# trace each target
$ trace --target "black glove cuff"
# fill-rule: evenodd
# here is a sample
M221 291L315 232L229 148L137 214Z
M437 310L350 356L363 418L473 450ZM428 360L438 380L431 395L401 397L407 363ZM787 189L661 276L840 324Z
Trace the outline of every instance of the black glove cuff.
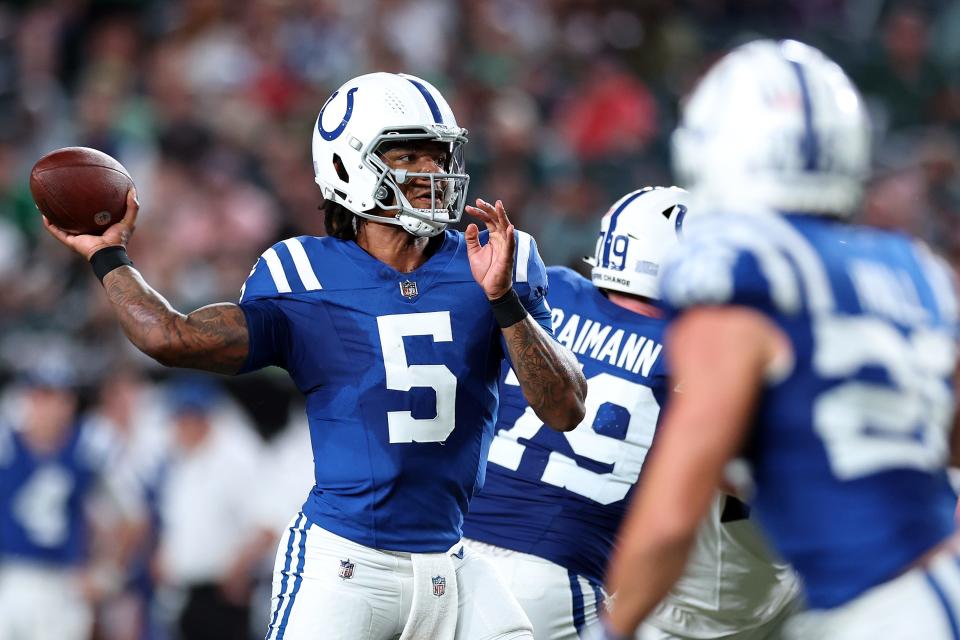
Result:
M498 325L503 329L513 325L523 320L528 316L528 312L521 302L516 292L511 288L507 293L500 297L490 301L491 308Z
M126 252L125 247L121 246L110 246L99 250L93 254L89 261L93 269L95 274L102 283L105 276L111 271L122 266L134 266Z

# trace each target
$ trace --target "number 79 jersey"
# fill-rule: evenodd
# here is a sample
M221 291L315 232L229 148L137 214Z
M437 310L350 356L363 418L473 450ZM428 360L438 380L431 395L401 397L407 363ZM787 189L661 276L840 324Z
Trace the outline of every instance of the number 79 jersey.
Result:
M953 532L956 499L946 479L948 431L953 408L952 379L956 364L957 304L949 273L927 248L903 235L807 216L702 216L686 227L684 240L666 263L661 280L661 298L674 315L700 305L737 305L757 310L778 326L791 343L794 358L789 370L768 381L759 401L746 452L753 467L756 489L753 510L781 555L794 566L803 579L809 606L820 609L836 607L898 574Z
M505 365L501 387L501 407L496 436L489 452L486 485L471 504L464 528L465 537L544 558L598 584L602 582L606 561L653 437L661 407L669 390L661 345L665 322L624 309L608 301L591 282L567 268L551 267L547 271L551 282L550 299L554 329L559 342L572 350L582 365L589 386L584 421L574 430L563 434L546 427L527 405L512 371Z
M447 230L434 254L412 273L400 273L369 255L354 242L330 238L300 237L286 240L265 251L248 278L240 298L250 334L246 372L272 364L286 369L305 397L315 468L315 484L302 509L311 522L331 532L368 547L405 552L444 552L460 539L462 520L468 501L483 483L485 463L498 406L497 379L506 350L486 297L471 275L463 234ZM548 311L545 305L546 274L531 236L518 231L513 287L532 316L550 332Z

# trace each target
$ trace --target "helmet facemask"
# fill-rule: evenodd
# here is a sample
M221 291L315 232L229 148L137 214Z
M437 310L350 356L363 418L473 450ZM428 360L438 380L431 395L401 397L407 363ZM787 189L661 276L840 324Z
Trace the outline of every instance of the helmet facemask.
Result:
M377 208L392 215L388 216L379 215L372 210L356 213L364 218L403 226L411 234L419 236L431 236L439 234L450 224L454 224L461 219L465 205L469 178L464 169L463 146L467 141L465 129L435 124L434 126L384 130L370 142L361 154L361 160L378 178L374 187L373 200ZM389 167L380 154L399 144L420 141L435 141L447 145L449 156L443 172L415 172ZM416 208L405 195L401 186L417 180L426 181L425 189L429 189L431 202L428 208Z

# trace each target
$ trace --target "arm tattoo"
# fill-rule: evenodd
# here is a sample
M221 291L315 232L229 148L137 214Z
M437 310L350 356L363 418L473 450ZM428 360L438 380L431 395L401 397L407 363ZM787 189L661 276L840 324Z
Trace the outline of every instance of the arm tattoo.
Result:
M538 416L547 424L556 428L573 428L583 417L586 382L574 357L553 340L533 318L529 317L503 330L513 367L525 397Z
M238 305L225 303L206 306L186 315L177 311L157 292L148 285L137 271L130 267L120 267L108 273L104 280L105 291L125 333L135 346L164 365L200 369L220 373L230 374L238 372L246 360L248 353L248 330L244 314Z

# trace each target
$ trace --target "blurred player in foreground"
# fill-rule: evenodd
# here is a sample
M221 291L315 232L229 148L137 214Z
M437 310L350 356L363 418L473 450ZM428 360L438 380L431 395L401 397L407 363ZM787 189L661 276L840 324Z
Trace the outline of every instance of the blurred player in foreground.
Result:
M604 216L593 262L592 283L566 267L548 267L553 324L560 343L571 349L582 363L589 387L584 423L564 435L546 427L525 402L512 372L505 366L497 433L489 454L486 484L472 503L463 528L471 546L486 555L500 571L532 621L536 640L573 640L597 625L606 595L602 590L603 572L653 438L661 408L668 399L669 390L662 336L666 323L657 305L657 274L664 255L676 243L687 212L688 193L680 188L638 189L620 199ZM791 569L773 563L747 517L747 508L733 496L717 496L700 534L687 572L652 618L643 638L775 638L799 590Z
M794 566L803 580L809 608L800 637L835 640L938 640L958 637L960 569L953 540L955 498L946 478L956 359L957 305L949 272L924 245L900 234L868 229L845 221L858 202L869 165L869 128L861 98L840 68L816 50L796 42L757 41L734 50L705 76L687 103L674 143L678 174L711 209L687 226L684 240L666 263L660 293L672 316L667 340L671 372L684 387L668 408L608 574L608 584L618 599L605 624L608 638L626 638L654 608L682 572L701 517L707 511L727 460L743 450L751 462L756 488L752 510L777 550Z
M493 435L500 361L508 354L526 397L544 421L559 429L571 429L582 420L585 383L574 359L551 336L544 269L531 237L513 230L502 205L479 201L469 210L488 227L482 235L473 223L464 234L445 228L459 219L465 206L468 177L463 171L462 149L466 136L443 97L429 84L412 76L378 73L351 79L328 99L315 123L313 151L316 180L324 194L329 237L288 238L265 251L247 279L239 304L214 304L185 315L175 312L129 263L123 248L132 232L138 205L131 195L125 219L101 236L72 236L46 223L51 234L92 261L126 334L137 347L164 364L234 374L274 365L285 368L306 397L315 464L315 487L279 542L269 640L327 639L454 638L484 639L529 637L529 622L490 566L460 545L462 519L469 500L483 482L486 453Z
M15 427L0 420L0 639L87 640L92 632L94 605L120 590L125 574L125 564L134 547L145 512L135 477L116 461L114 443L77 416L77 397L70 373L56 368L37 368L23 377L21 410ZM102 496L101 507L109 507L117 517L110 530L96 530L87 513Z

